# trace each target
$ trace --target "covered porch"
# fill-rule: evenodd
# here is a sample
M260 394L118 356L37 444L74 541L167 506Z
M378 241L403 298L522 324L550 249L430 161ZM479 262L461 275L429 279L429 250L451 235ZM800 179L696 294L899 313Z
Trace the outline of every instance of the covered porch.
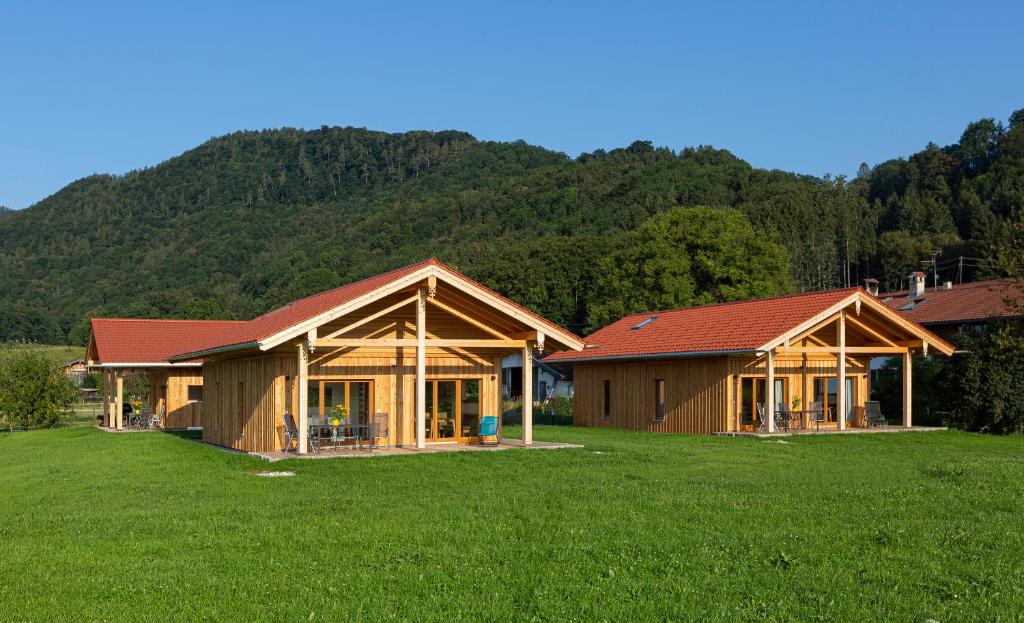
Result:
M887 309L872 297L858 296L811 319L764 346L752 361L740 362L735 371L733 390L732 421L727 433L764 435L822 433L885 430L897 431L913 429L912 397L912 357L933 354L952 355L952 346ZM895 357L902 359L902 408L899 414L881 413L878 403L870 400L870 362L873 357Z

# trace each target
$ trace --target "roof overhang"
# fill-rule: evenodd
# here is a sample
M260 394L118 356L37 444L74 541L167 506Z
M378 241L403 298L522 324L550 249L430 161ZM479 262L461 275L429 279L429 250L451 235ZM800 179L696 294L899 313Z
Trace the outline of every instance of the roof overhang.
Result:
M787 341L812 328L819 323L852 305L859 303L872 309L888 320L919 339L928 346L947 356L952 356L956 348L950 343L934 334L920 324L910 319L871 296L861 291L856 291L849 296L816 315L799 324L795 327L761 346L756 350L766 352L785 345Z
M451 287L483 302L569 349L582 351L584 344L580 338L552 324L543 321L507 302L499 296L436 264L429 264L415 271L331 309L259 340L213 348L169 357L170 361L194 359L242 349L257 348L261 351L267 351L287 342L305 338L311 330L387 296L401 291L423 281L429 277L434 277Z
M742 354L756 354L763 351L755 349L733 349L727 350L689 351L646 354L632 354L597 356L590 357L586 356L566 358L560 358L550 362L555 365L598 362L605 361L634 360L666 359L737 355Z
M194 367L200 367L202 362L185 361L181 362L112 362L88 364L87 368L99 369L122 368L171 368Z

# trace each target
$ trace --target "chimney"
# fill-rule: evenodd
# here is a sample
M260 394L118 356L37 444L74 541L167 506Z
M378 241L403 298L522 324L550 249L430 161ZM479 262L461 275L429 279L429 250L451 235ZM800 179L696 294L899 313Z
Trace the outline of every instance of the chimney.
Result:
M949 291L953 289L953 282L951 281L946 281L943 283L942 290L945 291Z
M908 298L916 298L921 296L924 294L926 287L925 285L926 277L925 273L921 271L915 271L909 275L910 282L908 290Z
M868 278L863 280L865 289L870 295L877 297L879 294L879 283L877 279L872 278Z

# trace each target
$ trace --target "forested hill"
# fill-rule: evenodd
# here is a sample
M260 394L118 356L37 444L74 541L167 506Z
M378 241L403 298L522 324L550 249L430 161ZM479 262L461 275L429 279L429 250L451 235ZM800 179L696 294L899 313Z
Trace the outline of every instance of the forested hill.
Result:
M0 217L0 340L83 341L89 315L248 318L291 299L433 255L561 323L583 333L616 311L660 302L689 303L785 290L831 288L874 275L893 286L933 248L951 256L989 257L1024 213L1024 110L1004 125L989 119L970 124L959 143L946 147L931 145L913 156L863 168L855 179L825 179L754 168L726 151L706 147L670 150L639 141L626 148L583 154L575 159L528 144L483 142L458 131L390 134L351 128L241 132L212 140L162 164L122 176L95 175L75 182L32 207ZM608 283L607 267L627 265L648 269L655 276L636 285L642 290L662 288L662 295L617 302L623 283ZM688 264L671 266L687 283L679 289L644 259L660 245L685 245ZM662 222L651 217L677 206L733 208L728 219L709 220L704 211L676 213ZM788 270L745 277L754 266L778 264Z

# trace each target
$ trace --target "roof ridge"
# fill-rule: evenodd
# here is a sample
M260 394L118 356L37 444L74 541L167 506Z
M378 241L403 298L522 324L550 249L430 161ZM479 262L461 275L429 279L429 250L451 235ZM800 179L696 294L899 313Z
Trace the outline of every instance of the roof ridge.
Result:
M94 317L89 319L91 321L102 321L100 322L110 321L122 323L127 322L152 323L247 323L247 320L226 320L203 318L198 319L178 318L116 318Z
M251 322L268 315L296 304L303 301L319 297L372 280L383 278L389 275L408 270L415 267L440 264L435 257L431 258L412 263L389 270L383 273L368 276L364 278L337 286L333 288L299 298L288 302L264 313L246 322Z
M754 297L750 298L737 300L675 308L638 312L625 315L620 320L637 316L647 316L657 314L730 306L735 305L754 302L765 302L783 299L805 296L821 295L831 293L865 291L863 287L859 286L854 287L791 293L763 298Z

